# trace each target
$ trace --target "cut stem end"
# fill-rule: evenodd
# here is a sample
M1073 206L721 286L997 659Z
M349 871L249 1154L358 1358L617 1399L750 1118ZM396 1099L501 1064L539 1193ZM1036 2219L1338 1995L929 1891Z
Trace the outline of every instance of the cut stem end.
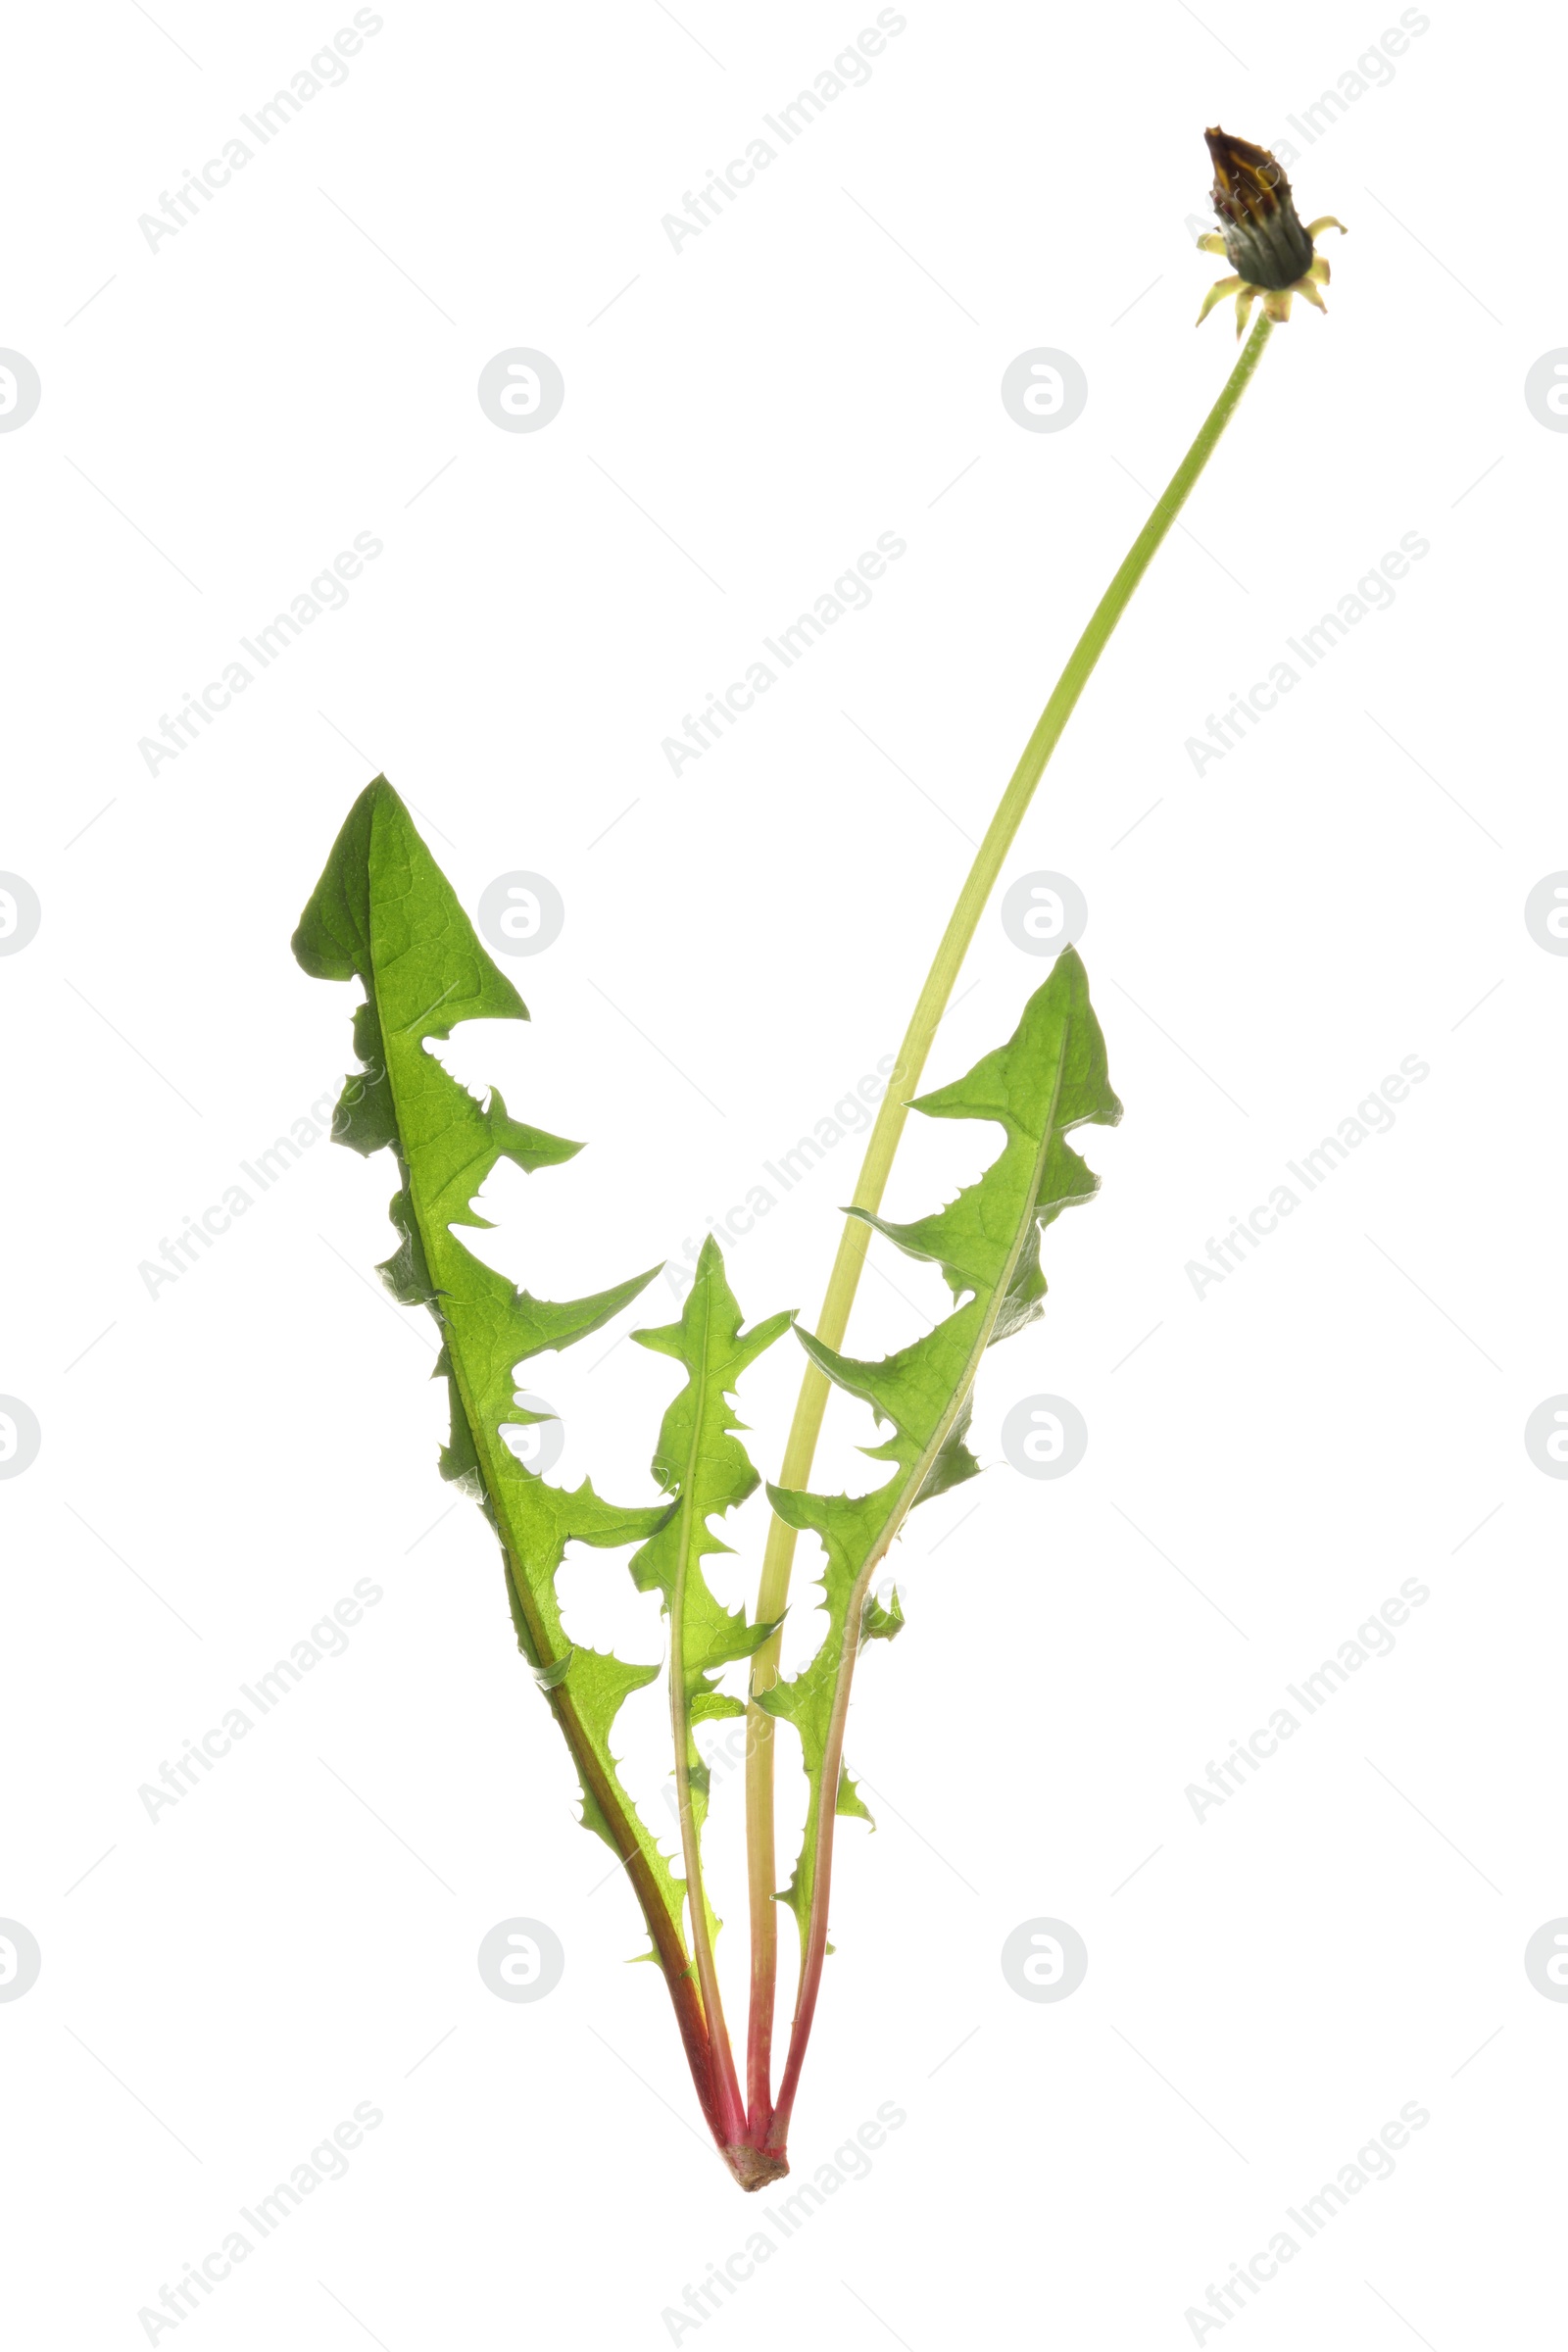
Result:
M789 2174L789 2161L782 2150L766 2150L747 2145L728 2145L721 2151L733 2177L742 2189L748 2192L757 2192Z

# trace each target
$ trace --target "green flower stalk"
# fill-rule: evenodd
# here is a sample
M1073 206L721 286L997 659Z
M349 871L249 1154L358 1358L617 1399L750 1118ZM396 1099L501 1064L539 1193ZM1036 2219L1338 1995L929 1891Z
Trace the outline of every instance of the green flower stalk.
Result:
M1306 278L1282 289L1224 280L1210 292L1203 315L1224 292L1241 287L1237 306L1244 319L1255 292L1264 292L1264 309L1218 398L1094 612L1070 656L1015 768L973 861L915 1006L866 1150L816 1327L816 1340L831 1350L842 1347L869 1241L913 1093L975 929L1055 745L1141 579L1195 487L1258 366L1276 319L1289 318L1290 291L1315 290L1329 269L1313 258L1310 238L1327 220L1301 230L1283 172L1267 151L1215 130L1204 133L1215 168L1214 205L1250 267L1279 269L1305 255ZM747 1763L747 1826L753 1947L748 2061L751 2136L760 2146L779 2144L768 2136L777 1943L773 1736L768 1701L780 1655L776 1635L755 1653ZM829 1395L829 1378L814 1359L805 1371L778 1481L785 1490L806 1487ZM782 1619L788 1602L797 1528L777 1515L767 1541L756 1613L760 1621ZM792 2088L814 2009L816 1989L809 1943L797 1990L787 2075ZM1203 250L1225 249L1218 238L1199 240ZM823 1831L831 1847L831 1815Z

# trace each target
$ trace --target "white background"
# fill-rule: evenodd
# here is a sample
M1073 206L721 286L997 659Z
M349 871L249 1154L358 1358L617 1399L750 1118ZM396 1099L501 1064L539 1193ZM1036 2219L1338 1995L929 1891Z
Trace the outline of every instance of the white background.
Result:
M179 1280L149 1297L140 1263L238 1178L349 1061L353 993L307 980L288 942L354 794L380 766L417 811L464 903L526 867L563 894L566 922L548 954L513 964L528 1029L460 1036L463 1070L593 1148L532 1182L493 1185L497 1231L482 1246L544 1296L574 1296L662 1258L742 1200L896 1042L969 855L1078 628L1224 379L1229 309L1193 330L1217 264L1192 250L1216 122L1288 140L1302 214L1343 218L1327 319L1298 307L1084 699L1006 877L1049 868L1087 894L1085 953L1124 1125L1087 1145L1102 1199L1048 1237L1048 1317L986 1367L976 1408L985 1481L922 1510L901 1549L908 1630L860 1675L849 1745L882 1822L846 1826L830 1967L795 2129L800 2180L888 2101L907 2115L851 2180L715 2315L677 2339L936 2350L959 2341L1181 2346L1185 2317L1408 2101L1431 2121L1239 2316L1200 2340L1439 2351L1522 2340L1556 2302L1565 2009L1540 1997L1522 1965L1528 1936L1567 1910L1560 1775L1567 1491L1524 1450L1525 1418L1568 1383L1560 1246L1564 963L1524 926L1526 893L1565 863L1556 559L1567 441L1542 428L1522 381L1568 338L1561 302L1560 33L1544 17L1435 4L1391 78L1310 144L1287 129L1396 21L1369 5L1104 11L911 5L862 85L678 253L661 227L876 15L809 1L791 10L388 6L340 87L325 90L179 233L150 250L137 220L231 135L352 14L301 1L249 13L166 0L40 13L12 27L3 341L38 368L37 416L1 444L12 657L1 864L38 892L42 927L0 974L12 1094L3 1389L37 1413L41 1451L1 1491L8 1826L0 1912L26 1924L44 1968L26 1998L1 2007L11 2333L27 2345L147 2341L143 2308L358 2103L385 2118L327 2183L162 2343L659 2346L662 2316L759 2225L708 2146L633 1904L574 1821L565 1752L515 1656L492 1543L439 1481L425 1319L391 1306L372 1277L391 1165L314 1149ZM564 1416L562 1476L652 1495L646 1468L672 1367L607 1336L528 1368ZM886 531L907 543L866 610L848 615L734 729L673 777L660 745ZM1184 745L1406 533L1431 543L1390 609L1370 614L1238 749L1198 775ZM814 1316L858 1147L848 1139L729 1255L743 1304ZM153 776L137 751L363 531L381 540L345 606ZM1223 1285L1195 1297L1189 1262L1407 1056L1430 1077ZM1431 1596L1375 1658L1225 1805L1195 1819L1188 1788L1410 1578ZM327 1661L156 1824L137 1798L265 1671L368 1576L382 1590L343 1655ZM944 1080L1008 1034L1043 965L1018 952L993 906L930 1076ZM1021 1479L1001 1456L1003 1415L1020 1396L1071 1397L1090 1430L1083 1466L1056 1484ZM533 2005L498 2002L479 1981L481 1936L515 1914L550 1923L567 1955L559 1990ZM1067 2002L1019 2000L1002 1977L1004 1938L1021 1920L1062 1917L1087 1942L1088 1981ZM1025 432L999 396L1004 367L1034 346L1072 354L1091 388L1061 433ZM502 432L475 396L481 367L512 345L559 364L559 417L532 434ZM863 1351L903 1344L939 1308L936 1278L880 1250L851 1336ZM564 1579L575 1626L655 1654L654 1610L614 1554ZM994 1140L911 1133L889 1198L919 1213ZM738 1775L718 1784L710 1839L732 1988L739 1981ZM751 1378L742 1406L769 1474L798 1373L784 1342ZM633 1778L660 1818L657 1690L626 1711ZM853 1476L864 1424L836 1405L824 1479ZM735 1520L737 1598L759 1559L760 1498Z

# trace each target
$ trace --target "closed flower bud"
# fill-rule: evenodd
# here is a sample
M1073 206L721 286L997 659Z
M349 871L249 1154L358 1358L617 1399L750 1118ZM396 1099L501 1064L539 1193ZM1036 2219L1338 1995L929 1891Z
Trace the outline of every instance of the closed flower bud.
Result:
M1222 230L1200 240L1201 250L1224 254L1236 274L1211 288L1200 318L1226 293L1236 292L1239 334L1255 298L1262 297L1266 315L1272 321L1289 318L1292 295L1298 292L1319 309L1324 307L1317 289L1329 277L1328 262L1315 256L1314 237L1330 225L1343 231L1343 225L1329 216L1304 226L1299 220L1284 170L1269 151L1215 127L1204 132L1214 170L1212 200Z
M1227 256L1232 266L1245 280L1262 289L1281 289L1298 281L1313 259L1312 242L1298 218L1287 175L1269 151L1215 128L1204 131L1214 170L1212 199Z

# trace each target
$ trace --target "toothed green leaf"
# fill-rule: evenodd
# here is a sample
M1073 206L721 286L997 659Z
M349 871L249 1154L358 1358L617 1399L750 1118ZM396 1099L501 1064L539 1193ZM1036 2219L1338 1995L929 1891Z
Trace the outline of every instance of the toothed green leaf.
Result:
M741 1375L793 1322L793 1312L781 1312L742 1332L740 1308L726 1280L721 1252L710 1233L704 1242L678 1323L632 1332L635 1342L683 1365L690 1377L664 1413L652 1475L675 1507L629 1563L638 1590L659 1592L669 1620L672 1716L683 1758L676 1771L677 1804L684 1835L689 1810L691 1862L708 1811L710 1773L694 1740L696 1722L744 1714L743 1704L715 1688L722 1667L752 1654L776 1629L773 1624L748 1624L742 1613L725 1608L709 1586L701 1562L731 1547L709 1527L710 1518L732 1511L756 1490L760 1479L741 1443L731 1400ZM709 1936L719 1923L707 1911Z
M899 1593L895 1590L888 1604L885 1608L872 1593L867 1595L861 1621L861 1642L877 1639L894 1639L906 1624Z
M915 1344L875 1363L848 1358L798 1328L803 1347L832 1382L870 1406L892 1434L863 1451L895 1466L887 1483L867 1494L831 1496L768 1487L773 1509L789 1527L817 1535L825 1556L820 1580L828 1626L821 1646L800 1674L757 1694L763 1709L798 1729L809 1785L808 1819L795 1874L781 1897L795 1913L805 1941L824 1825L824 1784L842 1735L835 1732L836 1705L863 1641L895 1634L904 1621L897 1603L885 1610L869 1594L871 1579L912 1506L977 1474L979 1466L964 1442L973 1383L986 1348L1040 1316L1046 1286L1040 1265L1040 1234L1066 1206L1091 1199L1099 1184L1064 1137L1081 1124L1114 1125L1122 1109L1108 1083L1103 1044L1081 960L1069 947L1026 1006L1014 1036L956 1083L919 1098L912 1106L930 1117L993 1120L1006 1138L1000 1157L938 1213L905 1225L852 1210L909 1254L936 1263L958 1302L953 1313ZM835 1812L864 1811L840 1763L832 1801Z
M874 1818L860 1796L858 1786L852 1778L847 1768L841 1766L835 1811L838 1816L863 1819L874 1828Z
M529 1174L571 1158L581 1147L514 1119L496 1090L480 1102L428 1051L463 1021L529 1017L515 990L490 958L394 790L380 777L354 804L293 939L295 956L312 976L363 982L367 998L354 1016L354 1044L364 1066L347 1080L334 1122L335 1138L363 1154L390 1146L402 1179L390 1210L399 1245L379 1270L394 1298L429 1308L443 1336L434 1375L448 1381L452 1433L439 1457L442 1475L480 1502L501 1540L516 1638L566 1735L582 1783L583 1818L632 1869L660 1958L683 1973L682 1890L618 1778L610 1737L624 1697L654 1679L660 1669L570 1643L562 1627L556 1578L570 1543L611 1548L648 1540L667 1516L668 1504L626 1509L601 1499L586 1481L573 1493L551 1486L513 1453L503 1433L541 1418L514 1405L517 1365L546 1349L561 1349L598 1330L642 1291L658 1267L584 1298L560 1303L537 1299L468 1252L453 1228L487 1229L472 1200L503 1157Z

